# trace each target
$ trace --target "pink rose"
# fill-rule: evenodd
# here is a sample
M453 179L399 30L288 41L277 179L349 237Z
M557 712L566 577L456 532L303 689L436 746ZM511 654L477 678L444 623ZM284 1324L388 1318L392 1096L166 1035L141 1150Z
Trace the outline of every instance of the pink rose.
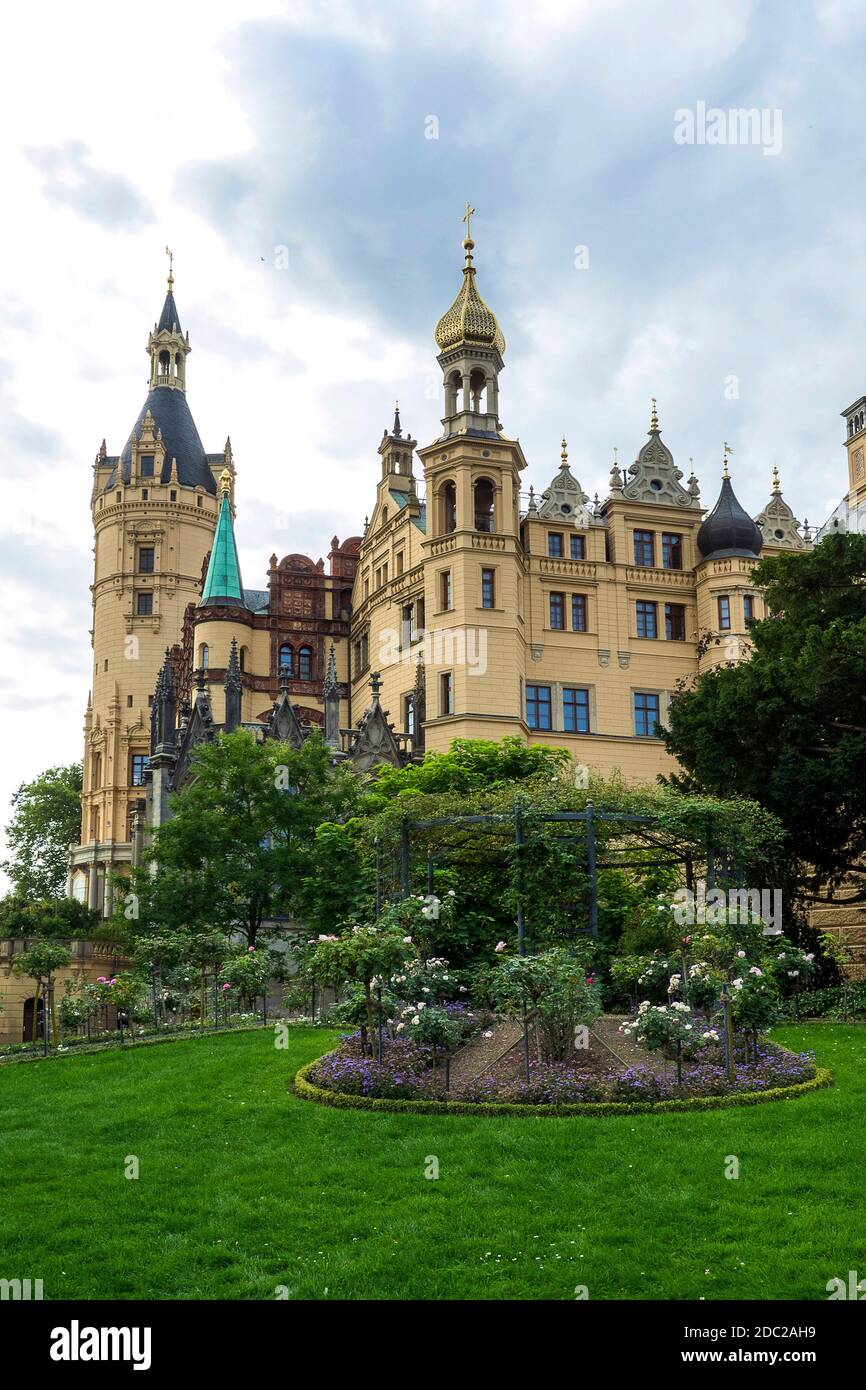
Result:
M506 941L501 941L496 944L494 949L498 954L506 949Z

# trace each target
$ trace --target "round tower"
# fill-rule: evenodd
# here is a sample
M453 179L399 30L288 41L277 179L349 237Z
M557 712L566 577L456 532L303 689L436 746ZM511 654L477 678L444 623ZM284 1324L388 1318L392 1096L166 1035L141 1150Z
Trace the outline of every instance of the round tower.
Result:
M91 504L94 532L93 627L93 687L85 718L82 843L71 852L69 889L74 896L108 912L105 890L106 875L131 861L132 819L144 794L144 779L150 747L150 703L166 648L180 643L187 605L198 600L205 558L211 546L218 511L217 478L224 468L233 472L230 442L221 453L206 453L186 400L186 362L190 349L189 336L182 331L173 291L174 277L170 268L164 306L146 342L150 365L148 393L121 453L109 456L104 440L95 460Z

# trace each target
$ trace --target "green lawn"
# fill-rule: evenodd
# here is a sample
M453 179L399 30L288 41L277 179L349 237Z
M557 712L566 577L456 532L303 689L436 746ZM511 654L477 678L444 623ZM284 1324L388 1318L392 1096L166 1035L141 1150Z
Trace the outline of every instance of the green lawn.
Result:
M592 1299L826 1298L826 1280L855 1268L866 1276L866 1028L804 1025L778 1030L779 1040L798 1049L811 1046L838 1084L801 1100L692 1115L559 1119L502 1119L408 1116L333 1110L295 1099L288 1090L292 1071L327 1048L329 1037L314 1030L291 1030L289 1052L275 1050L272 1033L243 1033L0 1068L0 1277L43 1278L46 1298L271 1299L282 1284L291 1298L342 1299L574 1298L575 1285L586 1284ZM724 1178L726 1154L739 1157L740 1179ZM127 1154L140 1159L139 1180L123 1177ZM424 1179L425 1158L438 1157L440 1178Z

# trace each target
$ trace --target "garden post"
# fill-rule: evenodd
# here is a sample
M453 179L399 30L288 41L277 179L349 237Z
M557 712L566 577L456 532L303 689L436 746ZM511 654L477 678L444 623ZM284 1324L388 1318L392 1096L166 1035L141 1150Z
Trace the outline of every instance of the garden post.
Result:
M382 901L381 862L382 855L379 836L375 836L375 885L376 919L381 915Z
M383 1029L382 1006L382 995L381 984L377 988L378 1029L377 1051L378 1053L377 1060L381 1063L383 1059Z
M523 851L524 839L521 801L517 800L514 810L516 862L517 874L517 921L519 950L521 957L526 957L525 916L523 898ZM522 1016L525 1072L526 1082L530 1080L529 1044L526 997L524 993L522 1004Z
M730 998L727 983L721 992L721 1001L724 1014L724 1042L726 1078L730 1086L732 1082L733 1060L732 1029L732 1022Z
M427 857L427 891L429 895L433 895L434 889L434 860L432 850L428 850Z
M401 897L405 900L410 896L410 854L409 823L408 818L404 817L401 824Z
M706 853L707 857L707 889L715 888L716 884L716 872L715 851L710 834L708 833Z
M586 810L587 857L590 888L590 926L591 934L594 940L598 938L598 907L597 886L596 847L592 801L587 801Z
M154 966L151 972L151 988L154 1025L156 1031L158 1028L158 1011L157 998L156 975L156 970Z

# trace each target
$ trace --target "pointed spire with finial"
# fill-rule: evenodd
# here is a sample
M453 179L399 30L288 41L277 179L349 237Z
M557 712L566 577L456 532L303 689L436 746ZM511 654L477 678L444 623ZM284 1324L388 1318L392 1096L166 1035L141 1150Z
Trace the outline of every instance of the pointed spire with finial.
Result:
M777 466L774 464L772 472L772 491L773 495L781 495L781 489L780 478Z
M561 442L561 460L560 467L564 469L568 468L568 461L567 442L564 435Z
M394 438L401 438L402 434L400 415L399 400L395 404L395 410L392 434Z
M224 684L225 698L225 732L231 732L241 724L242 678L238 655L237 639L232 637L229 657Z
M655 397L651 397L651 402L652 406L650 428L650 433L659 433L659 424L657 410L657 401Z
M723 480L730 478L729 463L729 456L734 452L725 440L723 448L723 472L722 474Z

